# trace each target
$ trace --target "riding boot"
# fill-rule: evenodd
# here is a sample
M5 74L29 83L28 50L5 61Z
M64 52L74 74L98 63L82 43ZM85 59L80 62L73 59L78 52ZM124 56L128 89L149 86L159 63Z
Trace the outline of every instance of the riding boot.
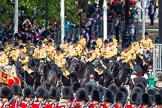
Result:
M62 81L62 74L60 74L59 77L59 81Z

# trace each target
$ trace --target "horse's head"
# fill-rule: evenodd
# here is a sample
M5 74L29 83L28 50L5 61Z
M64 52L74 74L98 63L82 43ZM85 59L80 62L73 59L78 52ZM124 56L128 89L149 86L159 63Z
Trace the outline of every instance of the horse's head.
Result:
M80 70L80 60L77 58L73 58L71 62L70 68L69 69L70 73L74 73Z

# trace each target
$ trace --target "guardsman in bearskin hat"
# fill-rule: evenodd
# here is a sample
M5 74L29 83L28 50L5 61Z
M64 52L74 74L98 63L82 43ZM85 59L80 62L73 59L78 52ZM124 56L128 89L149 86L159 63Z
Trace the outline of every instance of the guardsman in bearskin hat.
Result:
M106 92L104 96L103 101L104 102L101 107L104 108L113 108L114 104L113 106L114 102L114 95L110 90L106 90Z
M12 91L14 101L12 103L12 108L20 108L22 103L21 94L22 96L22 91L21 87L17 84L15 84L17 83L13 84L11 88L11 93Z
M160 94L156 94L155 97L155 108L162 108L162 95Z
M32 104L32 108L42 108L43 107L44 108L46 104L46 100L48 97L48 93L47 89L43 86L39 86L36 90L36 96L38 100L38 103Z
M97 84L96 83L95 81L94 83L90 81L89 82L85 84L85 89L87 90L90 101L91 99L91 94L94 89L96 89Z
M71 88L67 86L65 86L62 91L62 99L59 104L59 107L57 108L72 108L72 101L74 98L74 96Z
M88 103L89 105L88 100L89 100L87 91L85 90L87 89L81 88L77 90L76 94L76 98L78 102L78 106L77 104L78 107L76 108L87 108L89 106Z
M48 104L47 103L45 108L57 108L59 104L60 94L59 90L56 88L52 88L54 87L50 88L48 94L48 98L50 102Z
M102 100L101 93L98 89L94 89L92 92L91 97L92 97L91 104L89 108L99 108L100 107L99 104Z
M111 84L108 86L108 90L109 90L113 93L114 97L115 100L117 94L119 90L119 89L116 84Z
M8 65L9 61L6 54L5 53L4 49L2 48L0 48L0 66L4 66Z
M47 43L46 50L47 55L52 61L54 54L55 56L55 49L53 45L52 44L52 39L49 39Z
M125 105L127 98L124 92L120 91L119 91L116 96L116 103L115 108L121 108L125 107Z
M33 88L31 87L33 86L26 86L23 91L23 96L25 100L26 101L22 103L21 108L31 108L33 103L34 103L34 97L35 97Z
M9 58L10 56L15 63L18 59L20 53L19 46L18 42L15 42L13 47L15 48L10 52L9 56Z
M148 93L144 93L141 97L141 100L142 104L140 108L150 108L151 102L151 98L149 94Z
M76 81L72 83L72 87L74 98L72 102L73 105L77 102L76 95L77 90L80 88L81 88L81 84L77 81Z
M0 95L1 100L2 98L2 106L1 104L0 108L8 108L10 105L12 101L11 99L12 97L12 93L8 87L4 86L1 90ZM10 102L10 100L11 100L11 101Z
M140 104L140 93L138 92L132 92L130 95L130 107L128 108L138 108Z
M151 51L151 50L153 47L153 42L149 37L149 33L147 32L145 32L145 38L140 41L140 46L143 46L144 47L146 51Z
M33 57L37 59L42 59L46 58L46 52L44 48L42 46L43 42L42 44L42 41L39 40L37 44L38 45L38 49L37 47L34 51Z
M4 38L3 43L3 47L7 56L8 56L11 49L11 47L8 42L8 38Z

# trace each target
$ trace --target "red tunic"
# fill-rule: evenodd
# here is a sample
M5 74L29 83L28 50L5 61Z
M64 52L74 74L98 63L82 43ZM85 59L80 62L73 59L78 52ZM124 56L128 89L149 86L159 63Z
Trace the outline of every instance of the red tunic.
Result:
M9 108L17 108L25 105L24 104L24 103L17 101L13 101Z
M12 77L14 78L10 78L8 81L8 83L7 83L9 88L11 88L11 86L15 83L19 84L20 86L20 82L21 83L19 78L17 77Z

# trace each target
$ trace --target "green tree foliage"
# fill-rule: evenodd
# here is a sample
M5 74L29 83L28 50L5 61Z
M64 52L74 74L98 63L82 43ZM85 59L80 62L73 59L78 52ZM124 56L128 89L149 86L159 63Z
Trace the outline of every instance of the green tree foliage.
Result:
M19 15L30 16L28 17L36 18L37 20L37 22L45 22L46 8L46 0L19 0ZM7 4L7 0L1 0L0 7L1 7L0 10L1 15L0 19L0 23L8 23L12 21L14 16L14 6ZM66 16L71 22L76 23L77 23L79 18L78 19L78 14L79 10L75 5L75 0L65 0L65 12ZM62 0L48 0L49 20L50 21L56 21L60 20L60 1ZM25 10L24 14L22 14L22 10Z

